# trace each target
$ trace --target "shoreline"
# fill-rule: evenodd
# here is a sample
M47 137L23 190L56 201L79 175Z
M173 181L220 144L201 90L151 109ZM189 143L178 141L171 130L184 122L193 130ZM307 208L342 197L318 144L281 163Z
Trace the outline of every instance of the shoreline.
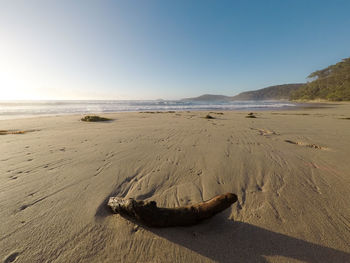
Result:
M313 109L317 108L321 109L326 107L340 105L340 103L323 103L325 102L319 103L318 102L312 103L306 103L300 102L286 101L296 104L298 104L294 106L270 107L263 108L263 107L259 108L243 109L219 109L215 108L211 109L192 109L186 110L182 109L178 110L177 109L173 110L164 109L150 110L138 110L132 111L134 110L116 111L103 111L75 113L66 113L44 114L24 115L20 115L13 117L4 115L0 117L0 121L7 120L19 120L23 119L44 118L49 117L72 116L97 115L110 114L131 113L154 112L165 112L172 111L181 113L182 112L204 112L215 111L231 112L229 111L236 112L234 111L241 112L246 112L281 111L290 111L304 109ZM341 104L347 104L345 101Z

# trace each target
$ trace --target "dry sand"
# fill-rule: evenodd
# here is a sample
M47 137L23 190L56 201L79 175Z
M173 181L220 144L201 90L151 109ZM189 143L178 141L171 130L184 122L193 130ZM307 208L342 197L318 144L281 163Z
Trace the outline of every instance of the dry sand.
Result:
M81 116L62 116L0 121L0 129L5 134L0 136L0 262L291 262L350 262L350 119L350 104L345 103L327 108L301 109L294 111L257 112L257 119L245 118L246 112L226 112L222 115L211 113L217 119L205 120L206 112L148 113L124 113L105 115L116 120L104 123L86 123L79 121ZM231 208L196 226L156 229L140 226L118 215L111 214L105 203L110 195L156 200L160 206L173 207L202 201L225 192L237 193L239 200ZM4 132L9 131L32 131L26 133Z

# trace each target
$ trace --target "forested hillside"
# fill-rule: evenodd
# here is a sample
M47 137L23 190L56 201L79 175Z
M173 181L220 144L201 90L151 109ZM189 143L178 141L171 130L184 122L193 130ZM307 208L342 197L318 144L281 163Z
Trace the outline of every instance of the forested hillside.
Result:
M307 77L312 80L303 86L292 93L290 99L295 100L312 100L321 99L335 101L350 101L350 58L347 58L334 65L332 65L324 69L313 72Z
M233 97L232 96L232 100L270 100L289 99L290 97L292 92L298 89L305 84L297 83L295 84L287 84L272 86L265 88L253 91L251 91L243 92Z

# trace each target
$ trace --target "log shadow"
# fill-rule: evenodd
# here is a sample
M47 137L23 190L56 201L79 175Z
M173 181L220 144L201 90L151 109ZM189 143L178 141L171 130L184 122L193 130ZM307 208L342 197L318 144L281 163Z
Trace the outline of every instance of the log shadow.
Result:
M296 260L309 263L350 262L350 253L316 244L269 230L247 223L232 220L228 219L231 212L229 208L227 210L197 225L186 227L153 228L142 225L133 219L123 216L122 217L140 226L146 231L150 232L177 245L181 246L210 259L217 262L227 263L254 262L269 262L266 257L281 257L283 262L288 262ZM107 197L98 208L95 215L96 219L101 219L112 214L107 204L109 197ZM114 196L118 190L113 192L110 196Z
M350 253L326 247L295 238L246 223L230 220L222 213L198 225L190 227L160 228L161 229L144 227L145 229L169 241L186 248L210 259L219 262L268 262L266 256L278 256L283 257L284 262L288 262L292 259L310 263L329 262L350 262Z

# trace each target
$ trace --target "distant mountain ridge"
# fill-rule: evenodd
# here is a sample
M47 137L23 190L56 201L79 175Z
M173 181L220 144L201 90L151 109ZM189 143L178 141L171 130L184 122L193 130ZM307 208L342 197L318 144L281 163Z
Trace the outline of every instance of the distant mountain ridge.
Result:
M271 86L261 89L253 91L251 91L243 92L237 95L232 97L232 100L288 100L293 92L295 91L304 85L306 85L303 83L297 83L293 84L286 84Z
M235 96L230 96L218 95L208 94L202 95L198 97L182 99L188 101L226 101L249 100L279 100L286 99L286 100L290 98L291 94L304 85L304 83L293 83L295 84L290 84L276 85L253 91L243 92Z
M193 98L185 99L183 100L194 101L227 101L250 100L300 100L304 101L317 100L340 101L350 101L350 56L333 65L331 65L326 68L311 73L308 77L311 81L306 83L298 83L278 85L272 86L257 90L251 91L243 92L235 96L214 95L208 94Z
M205 94L198 97L190 98L181 99L184 101L228 101L232 100L232 97L228 96L221 95Z

